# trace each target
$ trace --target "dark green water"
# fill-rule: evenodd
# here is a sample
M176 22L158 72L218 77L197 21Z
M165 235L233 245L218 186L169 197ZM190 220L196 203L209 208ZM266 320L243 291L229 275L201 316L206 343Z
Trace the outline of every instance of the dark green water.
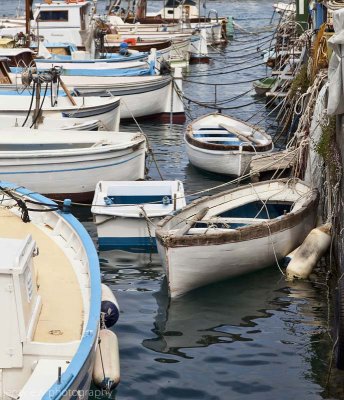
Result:
M344 374L334 370L326 386L332 348L328 296L323 277L318 277L316 282L286 283L276 266L253 274L198 290L172 302L168 300L164 274L157 255L134 255L122 252L100 252L103 281L112 288L121 306L120 319L114 329L119 338L121 365L121 383L111 397L118 400L171 400L175 399L216 400L289 400L344 399ZM190 194L223 183L224 179L198 171L188 164L182 139L183 127L144 123L142 128L149 138L164 179L179 179L183 181L186 193ZM214 83L239 82L265 76L265 65L243 70L248 65L258 64L262 60L254 53L258 45L264 49L263 40L248 43L252 36L238 35L233 43L226 47L212 49L214 60L210 65L195 65L190 67L189 80ZM250 31L264 30L272 14L272 3L266 0L248 1L240 0L230 1L207 1L207 9L217 9L220 15L233 15L241 26ZM260 101L247 107L224 111L244 120L257 113L252 121L275 133L272 119ZM202 101L214 101L214 87L184 83L184 90L188 97ZM218 87L217 100L230 99L249 90L251 83ZM97 234L90 215L82 209L78 215L96 242ZM225 105L236 106L250 103L257 100L251 92ZM190 103L189 116L193 118L210 111ZM3 15L15 11L16 3L0 0ZM157 170L152 163L149 174L152 179L159 179ZM152 9L158 10L162 2L154 2ZM127 125L122 130L135 130L135 125ZM236 71L229 74L217 74L217 72ZM200 76L215 70L212 76ZM265 38L269 32L259 35Z

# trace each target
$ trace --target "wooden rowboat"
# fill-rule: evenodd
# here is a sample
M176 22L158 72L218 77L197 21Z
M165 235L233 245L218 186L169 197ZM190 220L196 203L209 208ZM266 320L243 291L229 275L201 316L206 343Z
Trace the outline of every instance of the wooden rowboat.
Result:
M286 180L280 179L252 184L223 192L219 194L194 201L175 215L167 217L158 224L156 231L157 246L165 268L171 297L179 296L198 287L264 268L275 264L293 250L300 245L315 224L318 192L299 180Z
M254 155L268 153L272 151L273 145L271 137L262 130L232 117L218 113L212 113L201 117L193 121L187 128L184 139L186 145L186 149L190 162L195 166L204 170L215 173L236 176L241 176L249 171L249 165L251 160Z

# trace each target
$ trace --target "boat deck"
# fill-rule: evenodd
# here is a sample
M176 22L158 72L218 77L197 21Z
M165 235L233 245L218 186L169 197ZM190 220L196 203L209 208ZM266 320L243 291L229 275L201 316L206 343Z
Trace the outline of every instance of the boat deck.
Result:
M32 223L24 223L18 216L6 209L0 208L0 236L7 238L15 238L20 239L24 238L30 233L36 242L39 249L39 255L33 258L38 288L38 292L42 300L42 307L33 339L36 342L66 342L76 340L80 340L83 326L83 307L82 298L78 282L77 277L69 260L59 246L48 236L42 230Z

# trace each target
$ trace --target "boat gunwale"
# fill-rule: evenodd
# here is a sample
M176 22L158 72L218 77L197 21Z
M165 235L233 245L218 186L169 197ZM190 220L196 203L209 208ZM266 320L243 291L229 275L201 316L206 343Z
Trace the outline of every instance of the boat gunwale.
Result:
M61 376L60 383L56 383L46 392L42 398L46 400L56 399L60 399L68 388L77 377L79 372L83 367L94 347L96 339L97 341L100 318L101 292L101 282L98 255L92 240L83 225L71 214L64 213L61 211L51 211L58 214L70 225L72 230L78 235L84 247L88 262L88 268L90 284L90 304L87 322L77 350L66 370ZM27 189L6 181L0 181L1 186L14 191L24 197L32 199L47 206L58 206L55 202L38 193L32 192Z
M229 243L238 243L250 240L262 238L278 232L290 229L298 224L305 218L316 211L319 199L319 194L318 190L309 188L310 197L305 201L300 209L289 213L281 219L272 219L267 222L265 221L255 225L244 226L228 232L214 233L208 233L205 235L177 235L173 236L168 234L168 232L163 230L165 224L177 215L177 217L184 211L189 210L204 203L208 200L227 195L238 190L238 187L212 196L208 196L194 201L172 216L168 216L158 223L156 229L156 240L163 246L167 248L188 247L210 245L219 245ZM249 185L255 187L269 183L278 182L287 184L291 179L278 179L276 180L259 182ZM298 179L292 181L296 184L300 183L307 186L303 181ZM191 220L192 216L188 218Z
M94 146L66 149L68 148L52 150L31 150L27 151L23 150L0 151L0 158L7 159L19 158L23 159L40 158L55 158L59 157L64 159L68 157L86 156L109 153L120 151L129 150L134 152L140 149L143 144L147 141L143 135L136 138L133 138L129 141L122 143L99 143L99 146ZM21 144L25 146L26 142ZM0 142L0 146L4 144Z

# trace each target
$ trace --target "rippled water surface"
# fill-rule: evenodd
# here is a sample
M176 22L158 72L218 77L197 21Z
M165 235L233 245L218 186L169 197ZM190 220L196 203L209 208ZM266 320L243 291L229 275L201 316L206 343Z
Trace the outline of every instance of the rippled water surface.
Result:
M331 375L329 389L326 384L332 346L329 336L327 289L322 278L318 277L316 282L287 283L277 268L272 268L198 290L172 302L168 300L164 273L157 255L137 255L118 251L100 252L103 281L112 288L121 306L120 319L115 328L120 344L121 370L121 383L111 397L121 400L165 399L244 400L343 399L343 375L337 372ZM148 136L161 173L165 179L179 179L183 181L186 193L194 197L193 193L226 182L223 178L201 172L189 165L184 148L182 136L184 127L145 123L140 126ZM262 65L243 70L248 65L260 64L262 60L256 52L257 47L264 48L268 46L267 39L258 41L251 35L240 34L227 48L211 48L213 62L208 65L192 65L187 80L208 83L242 82L265 76L266 68ZM269 116L263 101L258 101L252 92L246 93L251 87L251 82L229 86L217 86L217 102L245 94L230 102L222 103L223 111L245 120L249 118L275 135L274 116ZM207 8L217 9L221 15L232 15L245 31L264 31L272 14L272 3L266 0L248 1L241 0L227 1L207 1ZM184 82L185 93L191 100L214 102L214 87ZM79 210L78 215L96 242L96 230L90 214L84 210ZM190 102L187 116L192 119L209 111ZM18 3L0 0L3 14L14 13ZM158 169L152 163L148 175L153 179L159 179ZM122 130L136 130L135 124L122 126ZM151 9L158 10L162 2L152 2ZM260 38L268 36L270 32L262 32ZM235 107L249 104L241 109Z

